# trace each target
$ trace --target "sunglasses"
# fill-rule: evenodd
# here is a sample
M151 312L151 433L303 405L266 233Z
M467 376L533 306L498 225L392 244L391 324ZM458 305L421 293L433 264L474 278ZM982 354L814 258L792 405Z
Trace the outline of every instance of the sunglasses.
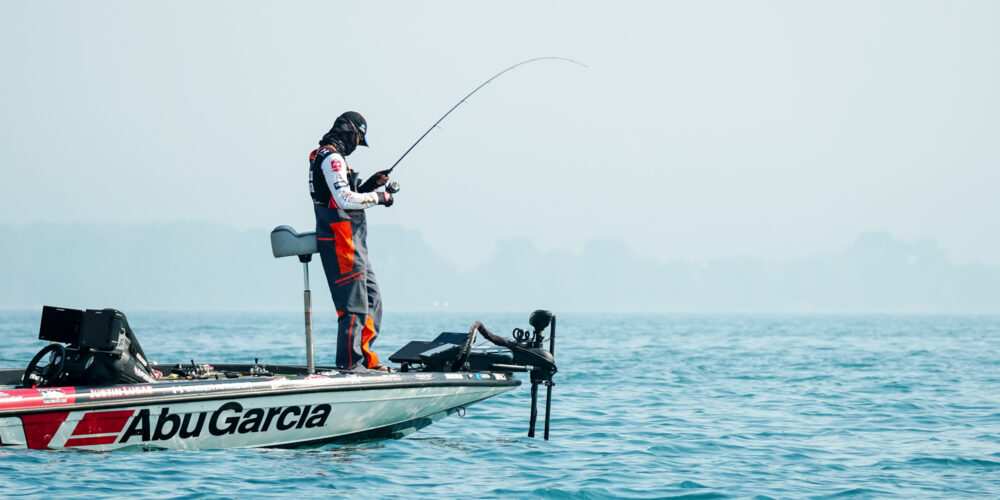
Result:
M350 124L354 131L360 138L359 145L362 145L368 147L365 136L366 134L366 124L356 125L352 120L347 120Z

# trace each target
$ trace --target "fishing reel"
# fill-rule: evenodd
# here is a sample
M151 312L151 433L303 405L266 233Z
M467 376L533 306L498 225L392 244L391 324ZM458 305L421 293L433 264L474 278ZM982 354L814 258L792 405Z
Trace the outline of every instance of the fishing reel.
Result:
M400 191L400 186L398 181L393 180L388 182L385 186L385 191L394 194Z

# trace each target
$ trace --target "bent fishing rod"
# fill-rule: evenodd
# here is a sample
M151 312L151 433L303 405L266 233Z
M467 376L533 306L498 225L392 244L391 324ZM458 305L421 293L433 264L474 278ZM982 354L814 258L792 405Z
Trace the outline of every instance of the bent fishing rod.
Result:
M556 60L570 62L584 67L585 68L590 68L585 64L569 58L554 56L546 56L544 57L538 57L522 61L507 68L493 76L481 84L464 97L428 128L403 154L388 170L390 174L396 167L407 155L411 151L450 114L473 95L488 84L502 75L518 67L532 62L546 60Z

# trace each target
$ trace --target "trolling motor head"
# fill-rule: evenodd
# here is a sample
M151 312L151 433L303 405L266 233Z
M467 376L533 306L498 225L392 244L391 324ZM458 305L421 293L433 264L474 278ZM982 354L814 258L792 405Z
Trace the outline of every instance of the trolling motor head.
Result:
M550 311L544 310L536 310L529 316L529 323L534 329L535 333L538 333L548 327L554 315Z

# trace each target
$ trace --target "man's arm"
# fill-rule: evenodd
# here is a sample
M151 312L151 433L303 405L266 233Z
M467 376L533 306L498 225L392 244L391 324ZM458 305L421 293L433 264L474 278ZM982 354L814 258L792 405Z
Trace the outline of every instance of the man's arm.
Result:
M335 204L342 209L365 209L378 204L389 204L392 196L387 193L360 193L353 191L348 181L346 169L346 163L340 154L331 154L324 159L322 166L322 170Z

